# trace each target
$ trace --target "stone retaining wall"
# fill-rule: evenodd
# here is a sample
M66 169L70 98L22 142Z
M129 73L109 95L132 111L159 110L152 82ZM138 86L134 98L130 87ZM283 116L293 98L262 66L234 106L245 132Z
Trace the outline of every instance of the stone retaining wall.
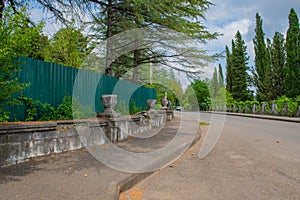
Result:
M158 128L163 126L166 120L170 119L169 113L159 114L152 116L150 120L140 115L132 117L131 116L111 119L93 119L56 122L12 123L4 123L0 124L0 166L5 165L14 164L27 161L34 157L48 155L54 153L59 153L83 148L87 146L101 145L111 141L112 142L116 142L124 140L130 135L132 135L146 131L152 128Z

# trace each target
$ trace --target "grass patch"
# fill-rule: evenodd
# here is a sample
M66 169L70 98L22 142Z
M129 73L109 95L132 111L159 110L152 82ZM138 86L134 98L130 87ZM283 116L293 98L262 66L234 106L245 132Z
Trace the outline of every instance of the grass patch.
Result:
M210 123L202 121L200 122L199 123L200 127L202 125L210 125Z

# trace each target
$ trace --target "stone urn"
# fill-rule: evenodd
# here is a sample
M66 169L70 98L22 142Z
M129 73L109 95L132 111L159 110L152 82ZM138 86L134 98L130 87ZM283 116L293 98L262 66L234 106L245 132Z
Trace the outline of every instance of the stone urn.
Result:
M157 100L155 99L148 99L147 101L147 105L149 108L148 112L155 112L157 111L153 108L156 106Z
M167 104L168 106L168 99L165 98L161 100L161 105L164 106L160 109L167 110L168 109Z
M155 105L156 107L157 100L155 99L148 99L147 101L147 105L149 108L149 110L154 110Z
M114 111L113 108L116 106L117 102L117 95L113 95L109 94L110 95L102 95L101 97L101 101L104 107L104 111L98 114L97 117L109 118L120 117L120 114Z

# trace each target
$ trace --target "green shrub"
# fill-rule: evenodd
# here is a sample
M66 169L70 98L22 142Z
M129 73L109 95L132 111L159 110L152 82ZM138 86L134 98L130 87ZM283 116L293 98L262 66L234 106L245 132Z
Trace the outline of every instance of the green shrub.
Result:
M19 100L21 100L25 106L26 111L25 112L25 121L32 121L36 120L38 116L39 106L41 104L40 101L35 101L31 98L21 95L19 98Z
M35 101L31 98L30 98L22 96L19 98L25 106L26 112L25 110L25 114L26 116L25 121L31 121L38 120L42 121L59 120L66 120L86 118L95 116L95 112L94 114L92 107L86 106L82 106L79 101L75 98L73 98L70 96L65 96L63 99L62 103L57 106L57 108L55 108L49 104L47 103L42 103L39 101Z
M121 114L122 116L129 115L129 109L125 102L126 101L119 101L115 107L115 111Z
M56 119L59 120L69 120L73 119L72 106L72 98L69 96L65 96L63 99L62 103L58 105L58 108L57 106L55 113L56 111Z
M290 116L295 116L298 106L297 97L296 97L294 101L292 98L285 97L287 96L282 96L275 100L275 102L277 106L279 112L282 112L283 109L285 104L287 104L288 110L288 111L287 115ZM285 113L281 113L282 115Z
M75 98L73 98L70 96L66 96L63 98L63 102L59 105L58 106L55 111L57 121L58 120L70 120L76 118L74 119L79 119L91 117L94 117L95 115L93 111L92 107L86 106L82 106L79 101Z
M0 122L7 122L9 119L9 113L7 112L5 112L0 109Z
M266 114L270 113L271 109L270 103L265 101L266 102L262 102L261 104L265 103L263 104L265 104L265 109L264 113ZM262 105L261 108L262 109ZM263 110L261 110L261 111L262 111Z
M137 107L134 101L130 101L129 112L130 114L134 114L142 111L144 110L140 107Z
M47 103L42 103L44 104L41 104L42 109L41 110L41 117L38 119L41 121L46 121L55 120L56 118L56 112L54 107Z

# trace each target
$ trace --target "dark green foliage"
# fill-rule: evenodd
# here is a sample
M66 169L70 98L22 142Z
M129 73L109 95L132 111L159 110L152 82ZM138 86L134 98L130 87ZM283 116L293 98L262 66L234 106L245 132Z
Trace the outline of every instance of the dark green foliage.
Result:
M289 15L289 27L287 32L286 45L286 81L285 86L286 84L286 93L288 97L294 97L300 94L300 43L300 35L299 22L298 17L294 9L291 9Z
M70 96L66 96L63 98L63 102L61 104L60 103L56 109L55 116L56 114L56 119L61 120L66 120L73 119L72 104L72 98Z
M129 110L129 114L135 114L139 112L143 111L143 108L139 107L137 107L135 102L134 101L130 101Z
M273 85L274 93L273 91L274 98L277 98L285 94L285 75L284 71L285 59L285 52L284 37L281 33L277 32L276 31L273 40L271 52L271 60L273 72Z
M292 117L295 116L298 106L298 102L295 100L291 98L289 98L285 96L282 96L278 98L275 101L275 102L280 115L287 115ZM282 111L285 105L286 106L288 107L288 113L286 113L282 112Z
M255 33L255 37L253 41L254 45L255 57L255 74L256 72L254 83L257 89L257 98L260 100L266 100L266 93L265 95L266 90L271 88L267 88L265 82L271 77L266 77L266 73L267 69L265 69L269 67L268 59L267 50L265 42L264 34L262 26L263 22L259 14L257 12L256 15L256 22Z
M56 107L58 108L55 108L49 104L47 103L42 103L39 101L35 101L31 98L26 97L24 96L20 96L19 98L21 102L22 102L26 109L25 115L26 115L25 121L33 121L40 120L38 121L60 120L68 120L86 118L91 117L95 117L95 113L92 110L92 108L86 106L82 106L78 101L77 99L73 98L70 96L66 96L63 98L63 102Z
M238 31L235 36L235 40L233 41L232 42L232 53L230 62L231 64L232 86L232 92L231 92L234 99L238 101L245 101L250 99L251 97L250 93L248 89L249 83L249 76L247 72L248 68L248 59L245 43L240 32Z
M205 19L204 14L212 4L207 0L197 1L169 0L162 1L158 0L148 1L137 1L133 0L125 1L103 0L96 1L94 0L88 0L84 1L78 0L67 1L63 0L50 1L46 0L37 0L38 3L48 10L59 20L67 25L71 24L70 19L74 19L91 28L89 37L96 40L101 40L109 38L121 32L135 28L147 27L164 28L168 28L192 37L201 42L205 42L209 40L216 39L219 33L210 33L207 28L202 24ZM155 49L144 49L132 51L129 55L119 57L114 63L110 64L112 60L112 54L119 49L114 49L114 45L108 44L106 51L106 74L119 77L130 68L134 67L134 70L139 71L136 69L141 64L146 62L149 63L151 58L157 58L161 64L170 56L169 53L161 52ZM190 73L198 69L192 62L184 62L185 66L180 69ZM205 51L198 51L197 55L204 60L211 59L211 57L206 55ZM127 63L127 57L132 59L131 65L117 65L120 63ZM132 78L136 83L138 80L138 75L134 71ZM83 18L79 15L78 10L90 17ZM182 56L182 52L178 56L174 55L174 58ZM171 42L167 45L173 45ZM172 64L172 68L176 67Z
M219 85L219 87L224 87L224 79L223 70L221 64L219 64L218 71Z
M35 27L31 27L28 22L27 18L27 14L24 9L15 14L12 8L8 7L1 13L0 26L0 89L1 93L0 98L0 121L4 121L7 120L8 112L5 112L4 108L8 105L14 104L17 102L12 99L13 94L21 91L25 88L26 84L24 83L19 83L16 76L19 71L18 66L20 63L15 60L20 56L31 56L34 54L35 48L36 43L34 43L34 39L40 37L42 25L39 25Z
M231 67L232 69L231 62L231 54L229 49L227 45L225 48L226 54L226 88L228 92L232 93L232 71Z
M25 116L25 121L32 121L36 119L38 115L38 112L40 103L39 101L35 101L32 99L27 97L21 96L19 97L20 101L22 101L26 108L26 114L25 112L26 118Z
M184 94L184 105L185 109L189 109L196 110L200 109L201 110L207 110L210 104L211 104L209 88L208 89L208 85L205 81L199 80L194 80L194 82L190 85L187 88Z
M47 103L43 103L42 105L41 103L41 111L40 109L41 115L40 113L41 117L40 116L39 121L46 121L55 120L56 118L56 111L54 107Z
M195 80L193 84L192 82L192 88L193 88L197 98L200 110L206 110L210 103L210 95L209 90L207 84L203 81L199 80Z
M271 40L267 39L265 44L265 35L263 31L263 22L259 14L257 12L256 17L255 37L253 41L254 45L255 57L255 69L253 70L254 78L254 85L257 89L257 99L263 101L269 101L275 98L275 94L274 85L273 80L274 82L274 74L273 70L272 59L275 57L271 54L273 54Z
M210 83L210 90L211 96L215 98L216 97L220 86L219 85L218 72L216 67L214 70L213 76Z
M261 92L261 99L266 100L264 101L269 101L274 99L273 79L273 70L271 64L271 43L269 39L267 39L266 51L265 60L265 72L262 88L263 88L263 92Z
M80 68L86 56L89 52L88 47L87 49L88 42L87 38L83 36L83 34L78 30L74 28L62 28L51 38L44 52L45 61L47 61L59 64L70 66L76 68Z

